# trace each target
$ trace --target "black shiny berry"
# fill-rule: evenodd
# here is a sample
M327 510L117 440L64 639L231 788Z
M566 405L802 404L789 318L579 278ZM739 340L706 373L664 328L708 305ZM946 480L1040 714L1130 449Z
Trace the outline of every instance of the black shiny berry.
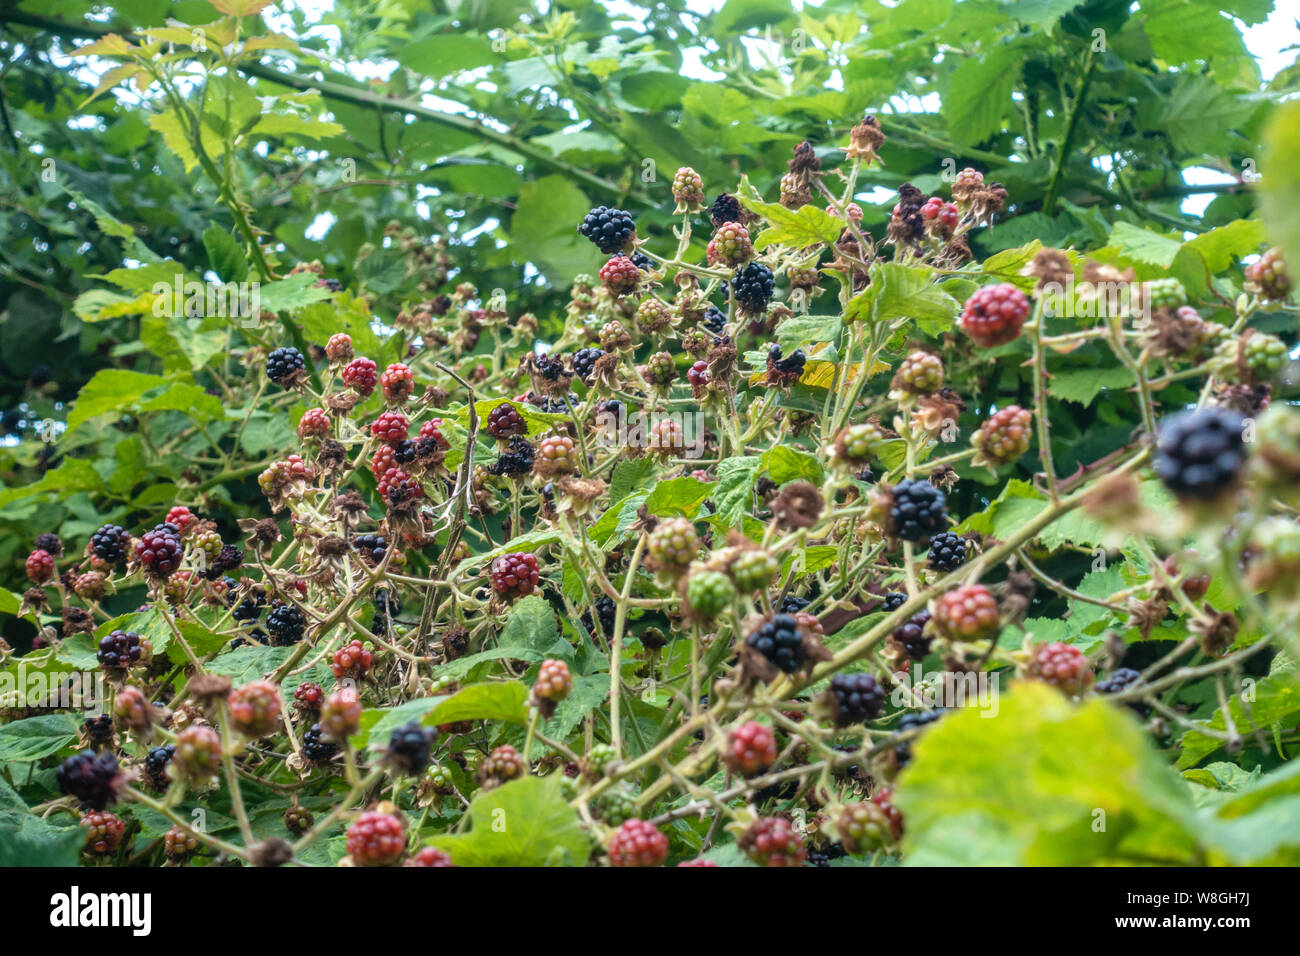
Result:
M388 746L388 757L409 774L419 774L429 765L431 747L437 735L433 729L422 726L418 721L412 721L394 730Z
M1246 457L1243 435L1245 420L1242 415L1229 409L1214 407L1205 407L1179 413L1164 420L1159 429L1155 470L1167 487L1181 497L1206 500L1214 498L1234 483L1242 468Z
M623 249L634 235L636 230L635 221L629 213L620 209L603 206L597 206L588 213L579 227L579 232L586 238L593 242L602 253L611 254Z
M517 436L510 439L507 450L499 455L498 459L487 470L492 474L498 476L509 476L525 474L532 469L535 453L533 446L524 438Z
M785 613L778 613L763 623L746 638L746 645L757 651L783 672L792 674L804 660L803 637L795 617Z
M931 617L929 610L922 610L896 629L893 633L893 638L904 648L910 659L917 661L923 660L929 653L933 638L924 631Z
M600 348L585 348L577 351L573 358L573 366L575 375L582 381L589 384L593 373L595 364L605 353Z
M338 753L338 746L332 742L324 739L321 724L315 723L304 733L301 744L303 756L311 762L326 762Z
M743 268L738 270L731 284L731 292L736 302L746 311L757 315L765 312L772 297L775 285L774 276L770 269L758 262L750 262Z
M55 557L61 556L63 552L63 547L62 542L57 534L48 532L38 535L35 541L35 550L43 550Z
M1106 678L1097 682L1094 686L1095 692L1105 695L1118 693L1127 689L1132 686L1140 679L1141 675L1137 670L1125 667L1116 670Z
M884 706L886 694L884 689L872 674L864 672L834 674L830 689L835 701L835 722L839 727L861 722L878 717Z
M169 784L167 769L175 754L175 746L171 744L152 747L146 757L144 765L144 774L146 779L155 790L165 790Z
M594 606L596 614L602 633L606 636L613 635L617 606L614 600L605 595L596 599ZM584 628L594 636L591 608L583 611L580 620Z
M893 502L890 512L891 531L897 537L906 541L922 542L944 530L947 524L946 497L942 491L925 481L905 479L893 488Z
M56 780L61 793L76 797L84 809L101 810L116 801L122 780L115 756L110 753L99 754L86 750L63 761L56 772Z
M91 537L91 543L92 553L101 560L110 564L116 564L125 558L130 541L130 534L119 525L107 524L97 530Z
M305 369L305 361L302 355L295 347L283 347L276 349L269 353L266 363L266 375L277 384L284 384L296 373Z
M140 634L115 630L100 640L97 653L97 659L102 666L109 669L125 669L140 661L143 651Z
M933 536L930 541L928 565L931 569L941 572L950 572L962 565L967 559L967 540L952 532L946 531Z
M882 604L882 610L887 613L893 612L904 605L908 599L908 595L904 592L892 591L885 593Z
M273 643L278 646L288 646L300 640L305 632L306 620L301 611L289 604L277 604L268 615L266 627L272 636Z
M363 558L376 564L383 561L388 545L385 537L377 534L368 533L355 536L352 540L353 546Z
M935 709L926 711L912 712L906 713L899 722L896 731L901 734L937 721L946 712L942 709ZM906 741L897 745L894 750L897 764L900 768L908 764L911 758L911 741Z
M809 599L795 595L787 595L782 601L780 609L783 613L790 614L794 614L803 610L810 605L811 601Z
M720 309L713 305L710 305L706 308L703 319L699 322L701 326L713 335L720 335L724 332L726 323L726 315Z

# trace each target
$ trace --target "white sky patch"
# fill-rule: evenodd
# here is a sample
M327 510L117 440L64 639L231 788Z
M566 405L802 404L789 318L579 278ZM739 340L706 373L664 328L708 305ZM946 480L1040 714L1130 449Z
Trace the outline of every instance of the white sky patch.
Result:
M311 225L303 232L306 238L313 241L323 241L331 228L338 221L336 216L330 212L322 212L316 216Z

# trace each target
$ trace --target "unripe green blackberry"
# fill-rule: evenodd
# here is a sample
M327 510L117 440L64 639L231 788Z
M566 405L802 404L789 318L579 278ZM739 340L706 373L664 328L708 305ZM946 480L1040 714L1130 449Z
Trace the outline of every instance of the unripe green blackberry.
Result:
M735 594L731 580L725 574L715 571L697 571L690 576L687 585L687 601L694 616L703 619L710 619L722 613L730 604Z
M512 745L504 744L492 750L479 766L477 773L478 779L483 789L492 789L507 782L527 775L529 767L520 753Z
M833 446L833 458L837 461L856 466L866 464L876 457L885 438L880 428L873 423L868 422L846 426L837 437Z
M454 792L454 778L450 769L441 763L431 763L425 771L424 778L428 785L434 792L442 794L449 794Z
M908 355L900 366L893 383L896 388L909 393L919 395L931 394L941 388L944 380L944 370L941 358L933 353L922 351L914 351Z
M711 265L739 266L753 258L753 247L748 230L738 222L728 222L719 227L708 244L706 252L707 261Z
M652 384L664 387L672 384L677 379L677 371L675 362L672 355L667 352L657 352L649 357L645 367L647 380Z
M1163 278L1146 281L1143 285L1146 300L1151 309L1162 308L1173 310L1188 303L1185 289L1180 281L1175 278Z
M636 328L645 333L651 333L663 331L671 326L673 317L671 310L665 303L650 295L639 304L635 314Z
M780 570L780 564L776 557L762 549L746 549L736 556L729 565L727 570L738 591L743 594L751 594L755 591L763 589L769 586Z
M1245 289L1265 300L1278 301L1285 300L1293 288L1280 247L1272 247L1265 252L1257 262L1246 267L1245 272L1246 282Z
M627 820L636 818L638 809L637 802L638 794L635 788L628 784L621 784L606 790L597 796L594 808L602 821L611 826L619 826Z
M684 518L677 517L662 520L650 535L648 542L648 551L655 564L663 571L673 574L680 574L694 558L700 546L699 538L692 523Z
M606 768L617 756L615 749L611 745L598 743L591 746L588 751L585 762L585 768L589 777L596 778L602 776Z
M190 542L191 553L200 570L205 570L211 566L220 553L223 545L220 535L217 531L203 531L191 537Z
M628 347L631 343L631 338L620 320L614 319L604 323L599 332L599 341L602 349L608 352Z
M221 758L221 743L219 735L211 726L195 725L184 729L176 737L174 754L168 766L168 774L174 779L180 779L193 786L202 786L214 779L220 768Z
M1273 378L1287 362L1289 352L1286 345L1279 337L1266 333L1256 331L1244 340L1242 347L1242 356L1246 364L1256 378L1266 380Z
M892 819L885 809L872 801L850 804L842 809L835 823L836 836L847 851L853 855L873 852L894 842L897 838Z
M705 198L701 176L691 167L684 166L678 169L673 179L671 188L676 207L674 211L678 214L699 212L702 208Z

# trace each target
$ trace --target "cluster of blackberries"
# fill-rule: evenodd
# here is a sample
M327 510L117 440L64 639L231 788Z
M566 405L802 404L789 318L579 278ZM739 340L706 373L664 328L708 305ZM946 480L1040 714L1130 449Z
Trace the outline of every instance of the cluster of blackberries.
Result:
M941 490L922 480L905 479L892 488L893 502L890 511L890 530L897 537L906 541L922 542L946 529L946 496Z
M793 673L804 660L803 636L796 618L792 614L778 613L767 620L747 636L746 645L760 653L777 668L786 673Z
M284 385L297 373L305 369L305 361L303 355L294 347L280 347L269 353L266 363L266 373L273 383Z
M306 620L302 612L292 605L281 603L274 606L267 618L266 626L276 646L290 646L303 638L306 626Z
M629 213L621 209L597 206L588 213L579 227L579 232L598 247L603 254L610 254L622 250L633 237L636 231L635 221Z

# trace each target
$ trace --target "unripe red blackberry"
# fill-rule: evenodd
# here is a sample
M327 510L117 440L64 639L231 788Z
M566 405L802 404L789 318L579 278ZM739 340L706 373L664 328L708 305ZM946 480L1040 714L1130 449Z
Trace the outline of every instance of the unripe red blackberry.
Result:
M1007 343L1017 338L1025 321L1029 316L1031 308L1028 297L1010 282L979 288L967 301L961 317L961 326L978 346L987 348Z
M511 599L526 596L533 592L540 578L538 561L536 555L530 552L504 554L493 561L490 572L493 589L499 594Z
M573 439L566 434L542 439L537 448L533 463L534 472L539 475L548 477L574 473L580 470L581 464L580 452Z
M380 377L380 383L387 401L394 404L400 403L409 398L414 388L414 377L411 369L405 363L395 363L388 366Z
M362 706L356 688L344 686L331 693L322 704L319 724L323 736L333 742L342 742L359 730L362 711Z
M671 385L677 379L677 370L673 356L666 352L658 352L650 356L645 367L646 380L654 385L663 386Z
M1245 286L1246 290L1266 300L1277 301L1285 300L1291 292L1292 285L1280 247L1272 247L1265 252L1258 261L1246 267L1245 272L1246 281Z
M96 754L88 749L63 760L56 773L56 782L62 794L76 797L82 807L87 809L100 810L115 802L125 783L114 755L110 753Z
M142 661L146 647L142 645L141 636L133 632L115 630L100 640L97 651L97 659L102 667L111 670L124 670Z
M109 564L116 564L124 559L130 543L130 535L125 529L117 525L107 524L98 529L91 537L91 550L95 557Z
M687 518L675 517L660 521L649 537L647 544L648 551L655 564L663 571L680 574L694 558L700 546L699 538L692 523Z
M168 860L177 862L185 859L197 852L199 848L199 843L195 838L178 826L173 825L164 836L164 853Z
M631 338L620 320L613 319L603 324L598 335L601 348L608 352L617 350L621 348L625 348L631 344Z
M136 544L136 554L145 570L165 579L180 567L183 554L183 548L179 539L176 535L166 531L153 530L145 533Z
M488 414L485 429L492 437L502 440L515 436L521 436L527 433L527 424L518 409L512 403L506 402L495 406Z
M294 382L305 369L305 361L302 355L295 347L281 347L270 352L266 361L266 373L273 383L286 387Z
M184 535L188 528L198 519L188 507L181 505L176 505L169 510L164 520L164 524L172 525L180 535Z
M749 594L768 587L780 570L780 563L777 558L765 550L754 548L742 550L729 564L726 570L739 592Z
M492 789L507 782L527 775L529 768L520 753L511 745L503 744L493 749L480 763L477 774L479 782L484 789Z
M363 396L371 395L378 381L378 371L376 363L371 359L364 357L357 357L348 363L344 368L341 374L342 381L346 386L355 390Z
M445 851L433 846L426 846L419 850L404 866L415 867L454 867L451 856Z
M580 234L594 243L602 253L610 254L626 248L631 244L635 237L636 229L635 221L630 214L623 210L602 205L594 208L587 213L579 227Z
M396 815L375 811L366 811L348 829L346 835L346 853L357 866L390 866L396 864L405 853L407 840L403 822Z
M325 695L321 685L313 681L303 681L294 691L295 705L300 711L311 713L318 712L323 702Z
M573 681L569 666L564 661L556 659L545 659L541 665L531 694L538 700L548 701L554 704L566 699L572 691Z
M602 282L612 295L619 296L629 294L635 290L641 281L642 273L628 256L618 255L609 259L599 270L599 276Z
M728 736L726 748L722 758L727 767L734 773L743 776L752 776L760 773L772 765L777 759L778 751L775 735L770 727L756 721L750 721L732 730Z
M423 496L423 485L403 468L395 467L387 470L378 480L377 489L385 501L392 506Z
M735 592L731 579L722 572L705 570L692 573L687 583L686 599L692 615L698 619L709 620L724 612L731 605Z
M1029 449L1032 420L1032 413L1016 405L1011 405L997 411L984 422L971 438L977 453L974 463L994 466L1009 464L1020 458Z
M409 421L405 415L399 411L385 411L371 424L371 432L375 437L388 444L395 445L408 438L409 428Z
M755 821L738 840L738 845L756 865L766 867L800 867L804 865L806 854L803 839L785 817L764 817Z
M332 657L331 669L336 677L340 679L347 678L359 679L363 677L369 672L372 661L372 652L366 649L360 639L355 639L337 650Z
M616 867L653 867L662 866L668 855L668 838L646 820L632 819L624 822L612 836L608 848L609 865Z
M26 572L29 579L36 584L40 585L48 581L54 576L55 564L53 556L47 551L39 549L30 553L26 560Z
M683 166L678 169L674 176L671 187L672 194L676 204L675 213L700 212L706 197L703 190L702 180L699 174L690 167Z
M693 390L703 389L709 384L710 378L707 362L701 360L696 362L686 371L687 379Z
M297 484L310 481L314 476L313 468L298 455L290 455L284 460L275 462L261 473L258 478L259 485L268 496L283 494Z
M329 339L326 345L325 350L328 360L333 363L345 363L352 360L354 353L352 337L346 333L335 333Z
M371 461L371 472L377 479L389 469L397 466L394 446L385 444L379 447L373 455Z
M1094 676L1092 668L1080 648L1060 642L1034 646L1026 671L1026 676L1055 687L1070 696L1080 696L1092 686Z
M281 710L281 700L279 688L269 680L255 680L232 691L228 699L232 729L253 740L274 733L278 727Z
M920 213L928 228L945 236L950 235L957 226L959 219L958 207L954 203L944 202L940 197L931 197L921 206Z
M710 265L722 265L736 268L753 258L754 251L748 230L738 222L725 223L717 229L707 246L706 253L707 260Z
M125 834L125 823L113 813L106 811L91 811L81 818L80 825L87 830L84 848L90 854L101 856L115 852L120 846Z
M329 437L331 429L331 419L325 410L318 408L312 408L305 412L299 422L297 430L299 437L304 439Z
M174 779L180 779L191 785L201 786L212 780L219 771L221 762L221 742L218 733L211 727L203 725L195 725L184 728L176 737L174 754L167 770Z
M933 623L938 632L951 640L974 641L993 636L1000 630L1000 612L996 598L984 585L976 584L959 587L942 595L934 602Z

